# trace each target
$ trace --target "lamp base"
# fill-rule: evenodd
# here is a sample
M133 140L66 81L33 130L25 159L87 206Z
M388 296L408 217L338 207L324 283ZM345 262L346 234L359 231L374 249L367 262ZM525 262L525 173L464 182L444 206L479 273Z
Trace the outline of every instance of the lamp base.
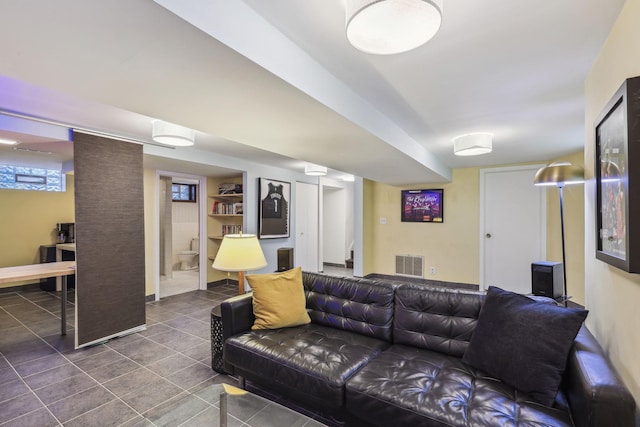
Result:
M241 295L245 293L244 278L245 274L241 271L242 272L238 272L238 294Z

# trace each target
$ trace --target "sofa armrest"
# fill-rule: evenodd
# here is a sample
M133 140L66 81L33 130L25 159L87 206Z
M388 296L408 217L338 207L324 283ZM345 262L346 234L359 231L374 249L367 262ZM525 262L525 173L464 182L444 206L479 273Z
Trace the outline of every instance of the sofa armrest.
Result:
M253 312L252 297L252 293L245 294L230 298L221 303L221 312L223 331L223 342L232 336L244 332L249 331L254 322L255 318Z
M577 336L570 352L563 384L575 426L590 426L594 427L608 425L614 420L616 426L626 426L633 427L635 423L635 400L618 375L599 344L587 328L583 326Z

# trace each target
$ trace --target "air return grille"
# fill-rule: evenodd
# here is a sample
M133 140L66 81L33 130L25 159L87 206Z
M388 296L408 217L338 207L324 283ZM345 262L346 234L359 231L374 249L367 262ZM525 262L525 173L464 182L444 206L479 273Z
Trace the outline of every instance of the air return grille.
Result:
M402 255L395 255L395 274L398 275L415 277L422 278L424 277L424 256Z

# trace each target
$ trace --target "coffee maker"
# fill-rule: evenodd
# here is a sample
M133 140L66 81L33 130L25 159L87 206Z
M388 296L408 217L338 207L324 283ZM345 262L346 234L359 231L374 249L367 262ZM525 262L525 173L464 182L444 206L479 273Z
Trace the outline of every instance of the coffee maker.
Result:
M57 223L57 243L75 243L75 223Z

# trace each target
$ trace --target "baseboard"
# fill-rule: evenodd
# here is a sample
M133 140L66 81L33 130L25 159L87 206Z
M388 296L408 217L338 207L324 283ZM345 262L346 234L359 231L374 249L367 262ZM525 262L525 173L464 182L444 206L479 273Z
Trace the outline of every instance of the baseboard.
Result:
M219 280L207 283L207 289L215 288L216 287L226 285L238 285L238 281L237 280L229 279L221 279L223 280Z
M345 268L345 264L343 263L337 263L323 262L323 265L326 266L330 266L334 267Z
M156 300L155 293L154 294L148 295L145 296L145 302L151 302Z

